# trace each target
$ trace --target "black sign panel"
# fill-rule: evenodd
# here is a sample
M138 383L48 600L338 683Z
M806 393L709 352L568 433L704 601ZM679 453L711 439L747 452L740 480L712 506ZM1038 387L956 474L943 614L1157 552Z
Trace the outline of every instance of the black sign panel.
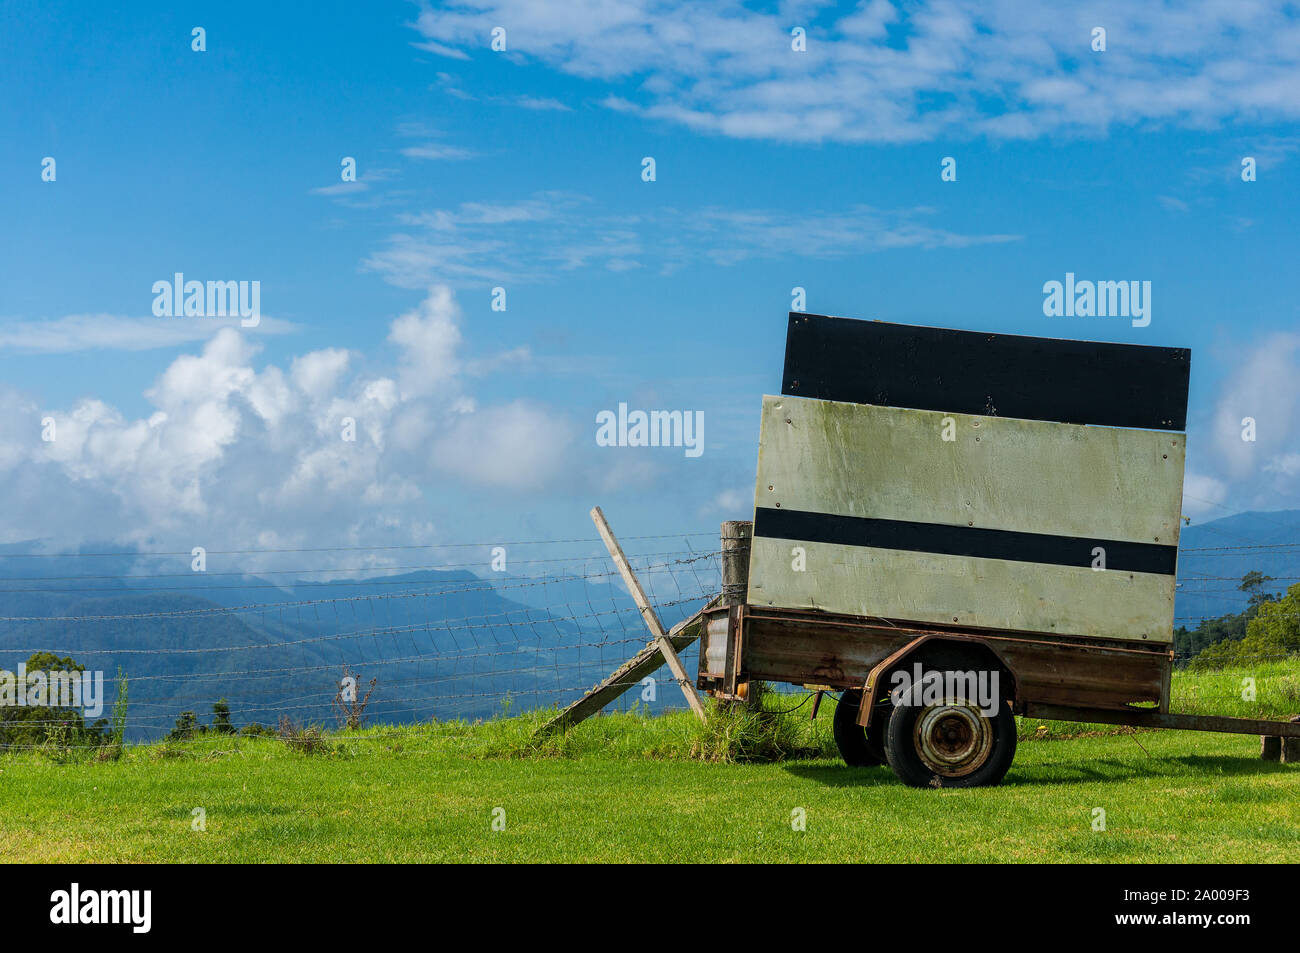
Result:
M790 396L966 414L1174 431L1185 430L1190 367L1190 349L1043 338L923 327L791 312L789 322L782 393Z

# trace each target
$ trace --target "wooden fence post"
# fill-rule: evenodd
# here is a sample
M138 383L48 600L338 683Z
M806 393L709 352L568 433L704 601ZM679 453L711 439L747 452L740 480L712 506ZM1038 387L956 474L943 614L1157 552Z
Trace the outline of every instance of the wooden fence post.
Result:
M753 525L751 521L724 521L721 525L721 546L722 606L744 605L747 600L749 564Z
M723 684L727 692L744 693L747 697L739 704L752 708L756 699L749 697L748 686L739 684L737 678L740 661L741 643L740 637L743 624L743 607L747 604L749 564L754 524L750 521L723 521L720 532L721 566L721 586L720 605L728 607L728 620L726 660ZM722 702L729 706L733 702Z

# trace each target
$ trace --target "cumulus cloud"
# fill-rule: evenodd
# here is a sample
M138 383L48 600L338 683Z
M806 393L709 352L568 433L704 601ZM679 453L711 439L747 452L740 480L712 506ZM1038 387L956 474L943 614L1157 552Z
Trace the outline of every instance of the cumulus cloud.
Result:
M564 415L527 399L486 403L467 390L466 363L492 367L494 358L463 359L459 309L449 288L438 286L414 308L392 320L388 339L396 355L390 373L353 373L353 352L331 347L295 356L286 369L259 361L256 341L236 328L222 328L196 353L180 355L143 391L153 410L136 418L100 399L83 399L66 408L45 408L14 390L0 392L0 490L9 502L4 538L112 539L136 543L164 539L190 546L245 548L271 538L279 545L316 544L323 538L392 541L396 526L413 542L428 541L430 503L455 488L492 487L521 492L543 489L562 475L572 432ZM515 367L528 356L507 350L503 363Z
M1252 0L1146 4L1106 2L1073 7L1022 0L936 0L924 4L870 0L846 11L824 4L783 5L769 14L736 0L704 5L683 0L609 0L600 4L541 5L529 0L458 0L424 9L415 25L430 52L459 59L486 54L484 40L494 26L506 25L515 61L536 63L619 90L605 100L612 107L726 136L797 141L893 142L928 141L960 134L1022 139L1052 133L1102 134L1111 127L1170 123L1204 128L1245 114L1279 122L1300 117L1300 23L1291 5ZM807 50L791 50L791 28L806 28ZM1106 52L1092 51L1092 29L1107 29Z
M570 436L567 423L549 410L520 401L461 415L434 442L430 464L444 472L455 475L479 485L510 488L517 487L520 472L531 474L533 479L548 481L558 476L566 460L560 451L567 450Z
M1300 505L1300 397L1300 333L1276 333L1261 341L1245 353L1222 384L1210 419L1206 450L1198 450L1198 440L1189 441L1191 455L1185 489L1189 514L1211 511L1287 508Z
M461 315L450 288L444 285L436 287L418 308L399 317L391 326L389 340L398 346L402 355L399 381L404 398L432 393L441 386L455 380L459 371L458 353L461 342L459 324Z
M296 387L310 397L317 400L321 399L334 390L341 376L346 370L350 357L349 352L344 349L330 348L307 353L294 359L291 366L291 378Z
M1300 447L1300 334L1280 333L1271 336L1247 354L1224 384L1214 416L1212 436L1217 459L1226 477L1239 479L1273 467L1277 461ZM1243 440L1247 417L1254 421L1254 440Z

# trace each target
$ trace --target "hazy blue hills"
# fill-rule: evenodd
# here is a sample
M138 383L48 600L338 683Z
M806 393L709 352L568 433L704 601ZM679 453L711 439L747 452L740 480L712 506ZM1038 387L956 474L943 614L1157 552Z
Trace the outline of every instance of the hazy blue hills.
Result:
M1246 595L1236 589L1241 577L1250 570L1257 570L1274 577L1276 581L1268 585L1267 590L1281 592L1300 580L1300 509L1268 512L1247 512L1212 521L1185 526L1181 532L1176 613L1180 623L1194 628L1197 620L1241 611L1246 606Z
M275 723L283 713L301 721L332 721L329 705L345 663L365 681L379 678L370 713L379 721L486 716L500 710L507 694L517 708L567 702L645 644L647 632L610 564L594 561L583 571L538 578L455 569L303 579L290 574L187 573L188 559L150 560L135 555L95 556L121 549L108 543L83 547L83 555L55 558L18 556L41 549L34 541L0 546L0 665L12 670L34 650L55 650L111 677L119 666L131 677L131 736L162 735L182 709L193 709L206 721L217 697L229 699L236 723ZM1194 627L1199 619L1242 610L1247 598L1235 588L1243 573L1255 569L1277 578L1268 588L1279 592L1300 579L1300 511L1248 512L1182 528L1175 623ZM718 587L716 559L646 572L644 580L668 627L690 614ZM655 707L682 703L674 685L662 679Z
M500 711L507 695L518 708L570 701L644 644L648 635L627 593L611 582L608 567L589 567L585 574L558 573L544 580L501 574L478 575L461 569L307 581L284 576L188 573L130 555L49 559L14 557L38 548L29 543L0 546L0 667L12 669L38 649L69 656L110 679L119 666L130 676L130 737L156 737L170 727L181 709L194 709L205 721L216 698L228 699L237 725L252 721L274 724L282 714L300 721L332 721L329 704L345 664L365 683L379 679L369 711L373 720L401 722L437 717L481 717ZM717 584L706 568L692 566L690 576L649 572L645 578L667 626L695 610ZM111 543L82 551L114 552Z

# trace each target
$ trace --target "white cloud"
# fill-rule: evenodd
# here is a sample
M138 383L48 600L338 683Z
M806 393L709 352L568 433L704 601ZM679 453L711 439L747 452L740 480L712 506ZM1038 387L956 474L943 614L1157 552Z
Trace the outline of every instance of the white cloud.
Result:
M353 181L349 182L341 182L328 186L310 189L311 194L323 195L333 197L353 194L366 191L370 188L367 182L361 181Z
M574 434L568 421L530 402L518 401L506 405L464 414L434 443L432 464L439 469L480 485L510 488L526 487L536 482L548 482L559 475Z
M520 96L515 100L515 104L523 108L538 111L571 111L570 107L553 98L526 96Z
M666 274L704 261L723 267L760 259L786 260L793 251L802 256L830 259L897 248L956 248L1020 240L1019 234L961 234L929 224L936 211L926 208L883 210L861 204L839 209L806 209L795 219L789 213L766 209L656 208L634 215L597 211L589 198L568 193L546 192L515 202L468 202L452 208L402 215L399 220L417 231L395 234L363 263L399 287L424 287L433 282L470 283L553 280L556 271L596 268L617 272L650 266Z
M984 134L996 138L1022 138L1054 133L1101 134L1111 127L1174 123L1201 128L1248 116L1280 122L1300 118L1300 24L1291 5L1252 0L1148 4L1105 2L1076 8L1027 0L938 0L928 3L870 1L844 13L816 3L759 13L737 0L705 5L681 0L607 0L599 4L541 5L532 0L462 0L424 9L415 24L428 51L458 58L489 56L484 39L495 25L508 24L515 62L533 62L619 90L606 98L606 105L729 136L794 141L901 142ZM807 52L792 52L790 30L797 24L807 29ZM1108 31L1106 52L1091 50L1091 29L1102 24Z
M538 278L539 274L525 275L515 271L504 271L502 263L505 259L506 242L496 237L475 239L430 233L415 235L402 233L390 236L384 248L370 254L363 262L363 267L381 273L388 282L401 288L420 289L439 282L456 283L494 281L509 278Z
M223 328L235 328L250 334L287 334L299 329L291 322L263 316L254 328L240 328L240 317L221 318L213 317L160 317L134 318L108 314L77 314L49 320L15 321L0 325L0 349L24 353L69 353L89 350L102 351L111 350L138 351L175 347L206 340Z
M358 179L351 181L342 181L326 186L310 189L310 194L326 196L342 200L354 195L370 191L373 185L384 182L392 178L397 174L397 170L390 168L376 168L365 168Z
M464 366L464 372L467 376L480 377L488 375L507 367L525 365L532 361L532 352L528 346L518 346L507 351L501 352L490 357L466 362Z
M692 237L710 259L723 266L754 258L778 258L797 248L802 256L825 259L863 252L906 247L930 248L970 246L1018 241L1021 236L1010 234L960 234L926 224L934 209L881 210L859 204L842 211L820 211L794 218L785 213L707 208L687 217L678 231Z
M450 146L434 143L427 143L422 145L403 148L401 154L410 158L429 160L461 160L473 158L476 154L471 150L460 147Z
M461 339L459 325L461 313L450 289L444 285L436 287L418 308L404 314L392 323L388 340L400 347L402 354L399 381L403 399L431 393L455 379L460 369L458 355Z
M523 491L542 489L564 472L573 430L561 414L532 401L485 402L465 390L466 366L481 375L527 358L517 350L470 359L463 356L460 310L448 287L434 287L420 304L391 322L388 340L397 353L392 375L351 373L352 353L339 347L317 350L294 357L286 369L259 361L256 342L236 329L222 328L198 352L179 355L143 393L153 410L135 419L100 399L83 399L66 408L44 408L20 393L0 390L0 491L8 502L4 538L114 539L137 542L179 538L184 545L249 549L251 541L273 539L290 546L324 538L392 542L394 526L423 539L429 532L426 493L491 486ZM41 440L43 418L54 419L54 440ZM350 425L356 439L344 439Z
M294 359L291 366L291 377L295 385L312 399L320 400L335 389L339 379L348 366L350 355L346 349L329 348L307 353Z
M1188 471L1185 476L1182 509L1183 514L1198 519L1203 517L1211 519L1228 515L1229 509L1224 504L1228 497L1229 487L1224 481L1208 476Z
M699 510L700 514L711 516L721 513L730 513L745 514L754 507L754 495L752 487L727 488L720 492Z
M469 56L460 50L430 41L421 43L413 44L416 48L428 51L437 55L462 60L468 60Z
M1195 478L1189 473L1186 492L1230 510L1276 509L1300 505L1300 482L1295 479L1300 470L1300 333L1276 333L1255 344L1236 361L1232 372L1223 382L1209 423L1208 452L1196 452L1201 443L1193 432L1188 447L1195 458ZM1250 437L1248 418L1253 421L1253 440L1243 440L1243 433Z
M631 113L637 113L639 109L636 104L624 98L612 95L610 95L601 100L600 104L613 111Z
M1272 473L1276 473L1284 477L1293 477L1300 476L1300 453L1290 453L1275 457L1264 465L1264 471Z
M1300 334L1279 333L1272 336L1248 353L1223 386L1213 421L1213 437L1218 459L1227 475L1238 478L1254 473L1278 456L1294 451L1300 444ZM1254 440L1242 440L1245 418L1254 419Z

